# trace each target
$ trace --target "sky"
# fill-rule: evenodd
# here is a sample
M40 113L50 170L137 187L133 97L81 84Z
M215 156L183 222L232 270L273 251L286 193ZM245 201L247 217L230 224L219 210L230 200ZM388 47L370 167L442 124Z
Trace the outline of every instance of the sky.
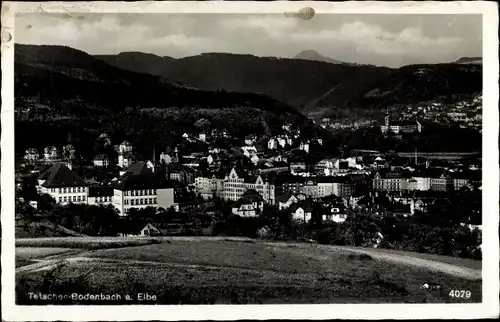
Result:
M482 15L419 15L387 14L383 15L365 14L317 14L310 20L303 20L282 15L242 14L123 14L77 13L73 14L29 13L16 16L15 43L28 44L63 45L82 50L90 54L116 54L129 51L137 51L178 58L210 52L223 52L292 58L304 50L315 50L324 56L347 62L393 67L411 64L452 62L462 57L482 57Z

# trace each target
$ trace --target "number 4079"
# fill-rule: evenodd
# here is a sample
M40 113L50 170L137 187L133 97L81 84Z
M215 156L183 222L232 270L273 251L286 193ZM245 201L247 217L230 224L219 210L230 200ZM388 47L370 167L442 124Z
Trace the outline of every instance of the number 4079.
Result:
M457 298L462 298L469 299L471 296L471 291L467 290L451 290L449 294L450 297Z

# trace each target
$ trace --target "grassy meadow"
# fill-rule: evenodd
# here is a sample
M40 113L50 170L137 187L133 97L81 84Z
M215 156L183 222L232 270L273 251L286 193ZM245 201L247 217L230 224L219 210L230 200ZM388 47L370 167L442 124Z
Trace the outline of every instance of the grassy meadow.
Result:
M113 249L106 243L102 249L77 247L73 239L72 248L80 248L81 254L71 253L68 257L39 270L18 271L16 275L17 304L41 304L28 298L28 292L43 292L66 293L118 294L132 296L130 301L117 301L77 302L70 300L52 302L56 304L207 304L352 303L426 303L481 302L481 280L471 280L411 266L382 261L368 255L354 253L346 249L336 249L315 245L276 243L264 243L257 241L211 239L157 239L153 244L124 246L124 239ZM28 249L17 244L16 253L19 260L29 260L34 258L34 247L28 252L22 249ZM471 290L471 299L458 299L447 296L451 290ZM157 298L148 302L140 302L136 296L140 293L147 293ZM440 290L427 290L420 287L425 283L442 285ZM46 245L62 245L48 239ZM128 239L132 242L142 239ZM59 251L46 253L53 255Z

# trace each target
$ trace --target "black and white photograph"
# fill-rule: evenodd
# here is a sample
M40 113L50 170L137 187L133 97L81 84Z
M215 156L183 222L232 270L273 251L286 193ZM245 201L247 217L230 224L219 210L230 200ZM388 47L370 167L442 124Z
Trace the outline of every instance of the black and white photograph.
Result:
M2 244L10 239L12 268L8 268L2 250L2 271L11 269L12 307L88 307L80 313L113 305L116 312L139 305L216 305L265 305L256 307L303 304L461 304L494 305L475 313L498 312L498 66L497 9L494 4L491 24L485 23L487 7L445 7L443 13L437 9L391 12L389 3L375 10L328 11L328 3L282 3L281 11L260 9L221 11L224 4L238 9L238 3L213 3L215 9L181 9L139 11L140 3L116 3L117 11L87 2L78 11L69 2L39 10L33 3L28 11L2 10L2 26L8 13L11 28L2 30L2 56L11 62L2 62ZM487 47L485 37L497 42ZM189 8L202 8L199 1Z

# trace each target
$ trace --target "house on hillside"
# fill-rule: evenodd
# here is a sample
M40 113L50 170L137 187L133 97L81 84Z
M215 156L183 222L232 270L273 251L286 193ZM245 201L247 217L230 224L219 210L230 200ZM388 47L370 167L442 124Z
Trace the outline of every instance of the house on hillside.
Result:
M134 237L160 236L162 235L161 230L156 227L150 223L146 222L142 222L139 226L136 222L130 223L122 223L119 227L119 232L120 230L119 236Z
M300 201L299 200L294 194L290 194L289 198L284 202L279 202L279 210L287 209L292 205Z
M244 198L240 198L233 207L232 209L232 213L236 215L238 215L242 217L256 217L258 213L257 209L249 199Z
M305 223L309 222L312 218L313 206L312 202L309 200L305 200L294 204L288 208L290 211L294 220L300 221Z
M339 202L328 205L324 205L325 210L326 208L327 213L322 215L322 220L325 221L329 221L337 223L342 223L346 221L347 217L346 207L340 202Z
M87 204L88 192L88 188L86 182L72 170L62 163L57 163L53 165L38 178L38 183L37 190L41 193L46 193L53 197L57 203L66 204L70 203Z
M253 157L253 156L257 155L257 150L255 146L245 146L241 147L242 150L244 155L249 158Z

